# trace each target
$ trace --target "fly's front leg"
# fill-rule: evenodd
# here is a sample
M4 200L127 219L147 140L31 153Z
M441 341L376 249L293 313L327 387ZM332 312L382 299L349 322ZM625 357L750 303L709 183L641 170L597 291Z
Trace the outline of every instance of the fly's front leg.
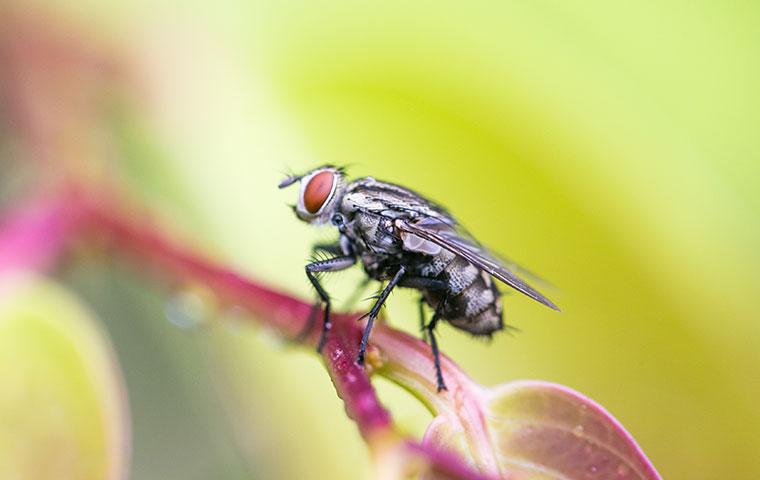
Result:
M324 252L334 256L341 256L345 254L340 244L339 243L323 244L319 243L312 246L312 254L316 254L318 252Z
M306 323L302 330L295 336L294 340L297 344L303 342L312 330L316 322L318 313L322 303L322 299L318 297L313 305ZM346 255L339 243L318 243L313 245L311 251L313 261L318 261L317 253L322 252L328 254L334 257Z
M340 256L335 258L314 262L306 265L305 270L307 276L317 292L320 299L324 304L323 325L322 333L318 344L317 351L320 352L326 340L326 336L331 327L329 319L330 307L330 299L328 294L321 285L316 274L322 272L332 272L346 269L352 266L356 261L355 256Z
M367 324L364 330L356 363L363 364L367 345L370 333L375 319L379 313L380 309L383 305L393 289L399 282L407 271L402 265L380 294L375 304L369 312Z

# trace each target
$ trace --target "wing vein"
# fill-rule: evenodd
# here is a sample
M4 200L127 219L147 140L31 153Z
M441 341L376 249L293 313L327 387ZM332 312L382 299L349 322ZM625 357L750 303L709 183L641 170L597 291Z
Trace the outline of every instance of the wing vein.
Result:
M429 228L398 219L396 225L405 232L413 234L438 245L463 258L480 269L485 271L510 287L543 304L555 310L560 310L555 304L508 269L483 251L482 247L470 244L464 239L459 236L452 229L449 233L445 228L446 224L439 224L433 228Z

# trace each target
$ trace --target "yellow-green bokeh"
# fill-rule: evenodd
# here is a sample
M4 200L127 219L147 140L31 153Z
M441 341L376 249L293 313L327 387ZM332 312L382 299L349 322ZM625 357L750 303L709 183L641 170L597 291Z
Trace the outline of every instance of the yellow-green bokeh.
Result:
M312 295L302 272L311 242L331 236L299 223L286 206L296 192L275 189L285 169L305 170L321 163L349 164L351 175L370 175L407 185L444 203L486 244L532 269L557 286L545 292L564 309L560 315L516 294L506 298L506 320L523 331L485 344L442 326L442 348L483 384L494 384L515 379L543 379L566 384L601 402L631 431L665 478L752 478L760 474L755 457L760 444L758 292L760 288L760 90L760 10L754 3L680 2L611 3L607 2L379 2L306 2L227 2L197 6L184 1L158 7L151 2L87 2L68 8L73 17L102 16L101 31L127 51L145 96L116 122L124 154L120 166L134 191L229 263L247 273L306 298ZM367 471L368 456L316 359L278 346L256 332L222 329L204 335L243 448L263 476L352 478ZM402 426L419 435L428 419L399 392L383 385L381 392ZM397 293L388 306L389 321L410 331L418 324L412 296ZM345 299L356 271L328 284Z

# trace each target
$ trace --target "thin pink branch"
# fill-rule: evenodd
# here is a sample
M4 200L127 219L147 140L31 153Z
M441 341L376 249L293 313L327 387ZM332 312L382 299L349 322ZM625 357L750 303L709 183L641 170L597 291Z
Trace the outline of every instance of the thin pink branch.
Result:
M0 226L0 269L21 266L28 268L46 268L65 251L65 246L77 235L93 236L115 247L117 251L131 254L135 259L173 280L197 282L211 289L221 301L244 309L289 339L294 339L307 325L311 305L246 278L193 252L183 249L143 221L138 221L118 208L116 203L105 202L102 197L91 197L80 193L39 201L31 208L12 214ZM333 315L333 329L324 348L324 358L339 397L344 401L347 413L357 424L364 438L370 440L377 432L392 431L391 416L378 399L365 370L354 361L361 331L355 315ZM490 479L474 470L459 456L408 440L409 454L420 456L432 471L455 478ZM316 345L318 328L302 340L311 345ZM380 325L385 334L393 335L394 329ZM395 332L401 337L406 337L402 332Z
M474 472L470 466L462 462L459 456L451 452L431 447L431 446L412 441L406 441L406 448L412 453L424 458L430 463L433 474L433 478L443 477L457 479L488 480L495 480L496 477L483 474L479 472ZM507 480L512 477L504 477L504 480Z
M348 416L356 421L364 438L371 441L373 437L391 431L392 426L390 414L380 403L364 369L355 362L362 331L356 327L356 322L348 322L342 321L330 332L324 348L323 354L329 372L339 396L343 399ZM406 454L422 458L436 478L440 477L461 479L490 480L494 478L475 471L456 454L407 439L404 443Z
M166 273L175 274L178 278L195 280L209 287L225 301L244 308L269 326L274 327L289 339L294 339L306 327L312 306L300 300L269 288L177 247L152 229L128 220L124 215L114 215L114 210L99 208L88 204L90 227L100 233L104 233L124 251L137 254L139 258ZM364 368L355 362L361 332L360 325L356 320L360 314L334 314L332 318L333 326L323 350L323 356L338 395L344 402L348 416L356 422L364 438L370 440L375 434L392 429L391 416L380 402ZM424 458L434 471L456 478L492 479L474 470L458 456L432 447L409 441L412 452ZM412 340L405 334L385 326L378 326L387 335L397 335L401 342ZM314 329L305 339L310 345L316 345L320 329Z
M57 259L74 232L78 230L84 218L84 212L74 204L62 201L56 197L38 199L19 209L12 212L0 223L0 273L13 269L43 270L51 266Z
M133 255L140 262L149 266L156 272L175 280L197 282L209 287L222 302L241 307L288 338L295 338L305 326L311 306L293 297L270 288L205 259L196 253L185 250L149 225L136 220L113 204L106 207L85 201L81 206L87 213L87 227L90 232L116 247L117 251ZM316 335L310 335L303 340L316 344Z
M340 322L331 330L322 352L329 372L338 394L344 402L348 416L356 421L364 438L369 439L378 431L387 431L391 429L391 417L387 410L381 405L369 380L364 369L355 362L361 333L357 328L346 322Z

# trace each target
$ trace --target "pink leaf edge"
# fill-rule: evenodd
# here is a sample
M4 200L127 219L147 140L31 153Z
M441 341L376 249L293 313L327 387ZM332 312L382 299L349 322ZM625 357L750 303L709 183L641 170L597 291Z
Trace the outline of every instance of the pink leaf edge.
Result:
M660 475L634 439L621 423L600 405L589 398L565 386L548 382L527 380L510 383L488 391L489 421L493 429L491 433L495 444L502 453L502 461L517 478L538 474L546 478L569 479L625 479L662 480Z

